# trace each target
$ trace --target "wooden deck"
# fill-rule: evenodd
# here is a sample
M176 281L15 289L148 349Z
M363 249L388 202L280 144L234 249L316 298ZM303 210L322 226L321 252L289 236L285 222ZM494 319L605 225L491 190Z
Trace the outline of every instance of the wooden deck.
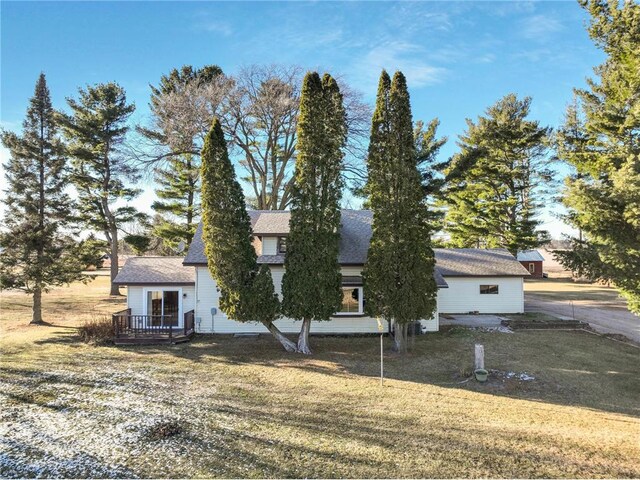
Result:
M142 345L165 344L175 344L189 341L195 332L194 325L194 310L184 313L183 326L178 326L175 317L160 315L131 315L131 309L125 309L112 315L114 331L114 344L119 345L128 345L135 344Z

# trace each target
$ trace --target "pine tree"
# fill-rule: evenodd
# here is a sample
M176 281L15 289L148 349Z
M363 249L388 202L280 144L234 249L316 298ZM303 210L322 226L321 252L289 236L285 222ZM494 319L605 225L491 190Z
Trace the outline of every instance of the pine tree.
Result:
M446 179L443 172L450 166L450 160L438 161L438 155L442 147L448 141L447 137L437 137L437 130L440 123L438 118L434 118L426 125L421 121L416 122L414 128L414 138L416 147L417 163L421 175L424 197L429 207L428 211L430 227L433 232L442 231L445 212L443 208L443 192L446 186Z
M640 313L640 6L632 1L623 2L598 0L581 1L581 5L592 15L589 30L590 37L607 55L605 62L594 69L599 80L588 80L588 88L575 90L576 102L568 107L565 124L557 134L558 157L574 168L574 174L567 179L562 201L569 211L565 219L582 233L583 237L572 239L572 250L559 253L560 261L567 267L593 279L601 279L613 282L627 299L631 312Z
M291 215L284 275L282 285L284 314L303 321L298 341L298 349L301 353L310 354L308 337L312 320L329 320L341 306L342 296L340 266L338 262L341 212L340 206L343 184L341 175L346 137L345 115L340 92L336 82L330 75L326 74L322 78L315 72L309 72L304 78L301 96L297 135L297 153L291 199Z
M518 100L514 94L509 94L487 110L485 118L480 116L476 124L467 119L468 129L459 139L460 152L454 156L446 172L449 184L445 194L448 210L445 221L452 245L460 247L476 247L505 248L515 255L518 251L536 248L548 241L548 233L540 230L539 213L554 183L547 146L550 129L528 119L531 99Z
M199 197L200 187L200 160L197 146L203 132L195 117L185 115L183 119L176 118L175 111L166 108L167 96L185 94L184 89L191 84L203 85L214 82L223 72L218 66L211 65L198 69L185 65L180 70L174 69L167 75L163 75L157 87L151 86L152 93L150 107L157 124L155 129L137 128L142 135L169 150L162 156L167 160L160 162L154 170L155 180L158 186L156 193L159 199L153 203L152 208L161 215L161 221L154 227L154 234L162 240L164 245L175 251L181 242L188 245L191 241L199 220L201 210Z
M116 202L123 200L130 201L138 195L141 190L127 186L127 181L133 182L138 179L137 171L129 159L124 156L120 148L128 130L126 123L136 106L127 103L125 92L120 86L114 83L106 83L79 89L79 100L70 98L66 100L72 111L72 115L60 114L63 129L67 142L67 150L72 159L73 174L72 179L78 193L79 213L87 228L102 232L109 244L111 261L111 295L119 295L119 287L113 283L118 271L118 244L119 228L122 224L145 217L130 205L115 207Z
M6 186L4 202L7 206L0 236L0 289L13 288L22 290L33 296L33 313L31 323L42 323L42 294L50 288L86 278L81 273L84 267L78 259L76 244L63 230L70 226L73 210L72 201L65 192L68 181L64 151L58 136L58 130L45 77L42 73L36 84L34 95L31 99L23 125L23 136L3 131L1 137L4 146L10 150L10 158L5 167Z
M368 180L365 188L373 215L372 235L366 263L363 270L364 290L367 312L373 316L380 316L394 323L394 348L398 351L406 351L408 326L412 322L431 318L436 308L437 287L433 276L435 262L430 238L429 215L424 196L414 138L410 102L405 77L401 72L396 72L392 81L384 70L380 78L375 111L373 117L367 164L368 170Z
M278 299L275 293L270 270L266 265L259 269L257 263L257 256L253 243L250 219L246 210L244 195L236 177L234 168L229 159L226 144L220 123L216 117L205 140L202 152L202 175L203 239L210 272L215 281L220 292L220 309L229 317L241 322L260 321L277 338L286 350L292 352L296 350L296 346L279 331L273 322L280 316Z

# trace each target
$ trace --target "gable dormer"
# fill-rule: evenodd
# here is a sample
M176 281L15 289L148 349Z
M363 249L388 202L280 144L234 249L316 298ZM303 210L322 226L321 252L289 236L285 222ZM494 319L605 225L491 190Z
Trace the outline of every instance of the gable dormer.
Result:
M258 237L258 239L255 243L256 251L257 255L284 255L286 252L286 235L263 235Z

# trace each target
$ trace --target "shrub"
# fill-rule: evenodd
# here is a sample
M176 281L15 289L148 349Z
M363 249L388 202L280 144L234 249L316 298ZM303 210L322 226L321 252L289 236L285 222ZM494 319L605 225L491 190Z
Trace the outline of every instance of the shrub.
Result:
M114 332L112 320L106 316L102 316L100 317L95 317L85 322L79 329L79 333L80 337L84 342L96 345L105 345L113 342Z

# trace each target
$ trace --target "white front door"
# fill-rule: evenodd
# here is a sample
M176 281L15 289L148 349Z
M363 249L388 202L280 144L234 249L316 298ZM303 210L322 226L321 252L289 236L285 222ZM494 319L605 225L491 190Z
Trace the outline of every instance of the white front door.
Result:
M144 290L144 313L148 327L172 327L179 328L183 327L182 294L182 289L170 288L149 288Z

